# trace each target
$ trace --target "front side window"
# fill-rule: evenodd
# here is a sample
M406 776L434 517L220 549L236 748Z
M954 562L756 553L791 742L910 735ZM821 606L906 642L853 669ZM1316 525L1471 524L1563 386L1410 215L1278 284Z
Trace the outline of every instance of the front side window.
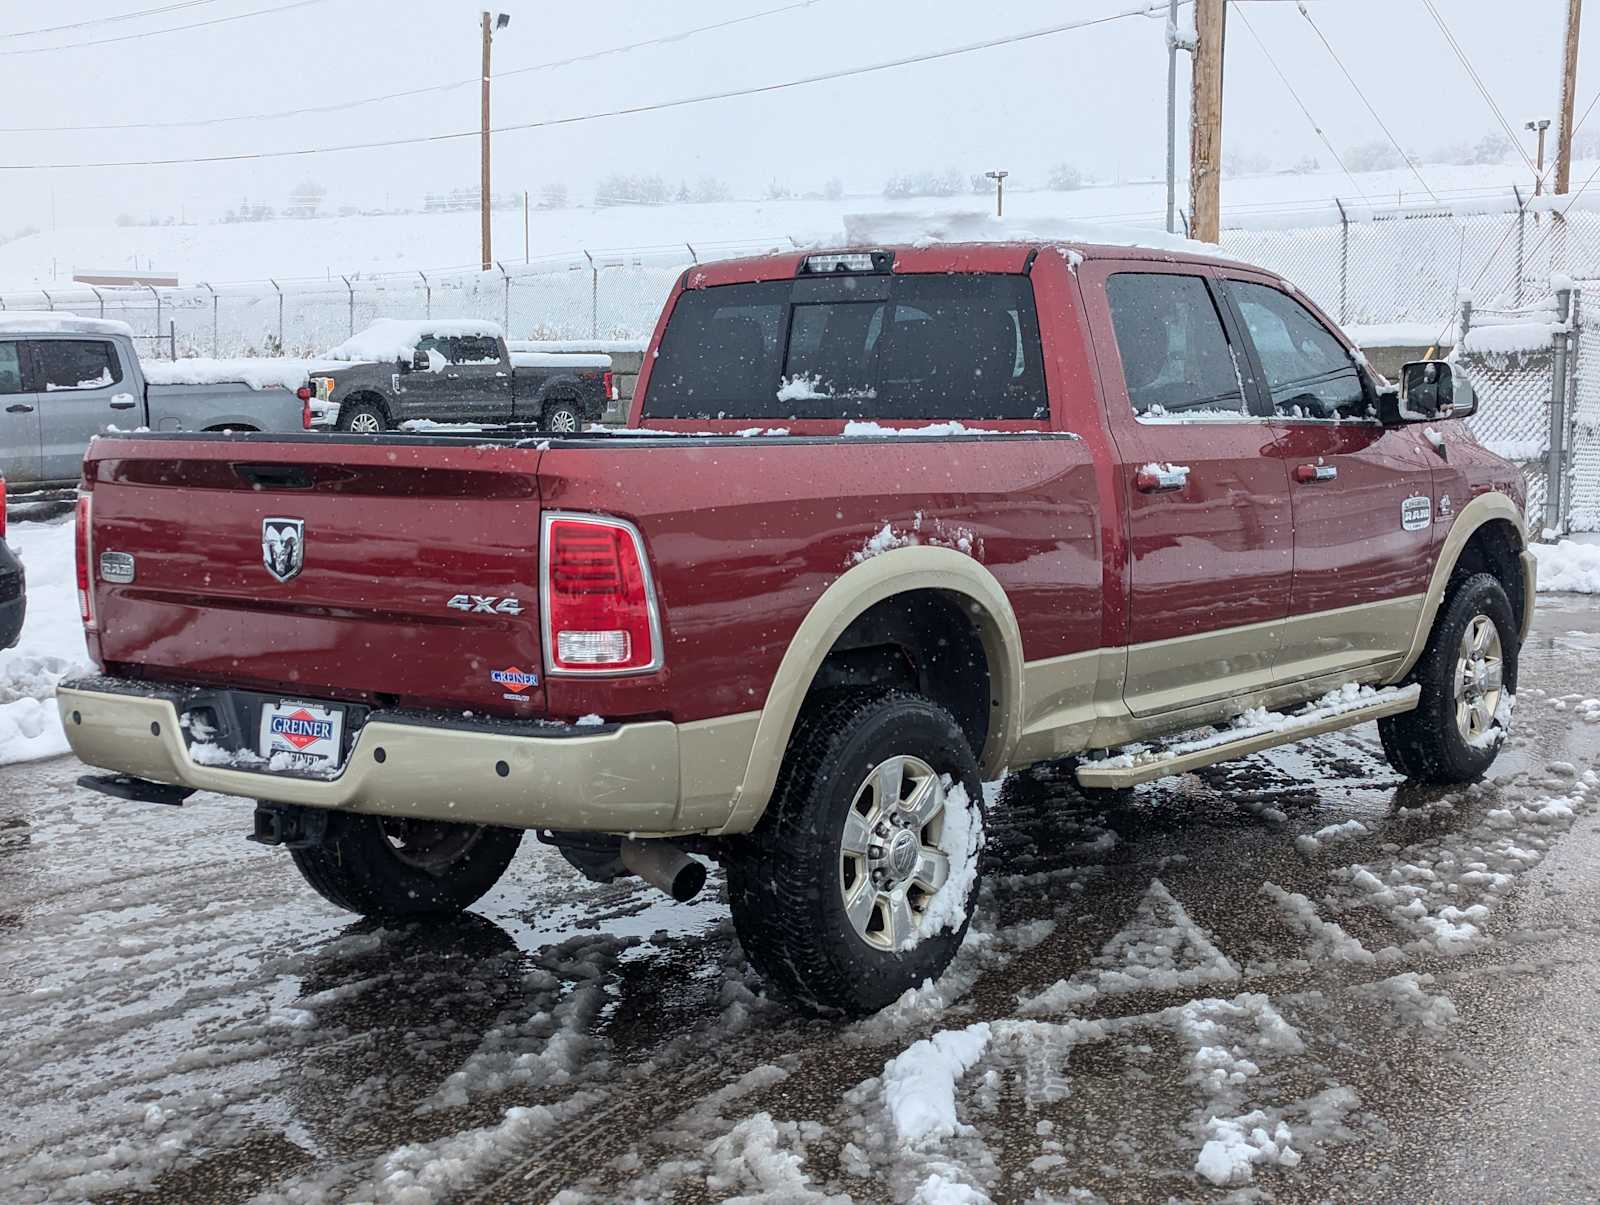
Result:
M23 391L20 351L20 344L12 342L0 342L0 395L17 394Z
M1106 288L1115 335L1132 409L1141 421L1231 421L1245 418L1246 408L1241 379L1218 312L1204 278L1195 275L1150 273L1118 273L1109 277Z
M820 278L720 286L685 292L677 301L652 370L643 409L644 418L871 419L1042 419L1048 415L1038 323L1030 281L1021 275L954 273Z
M52 340L41 340L34 344L40 377L46 391L97 389L113 385L121 381L121 370L111 342L98 340Z
M1280 290L1252 282L1230 281L1228 287L1262 365L1276 416L1298 418L1330 418L1364 412L1366 399L1358 367L1345 347L1308 309Z

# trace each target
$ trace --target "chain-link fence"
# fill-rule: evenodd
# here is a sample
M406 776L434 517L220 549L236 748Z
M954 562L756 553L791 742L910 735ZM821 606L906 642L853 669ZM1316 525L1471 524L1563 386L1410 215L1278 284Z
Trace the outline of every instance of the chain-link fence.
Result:
M0 311L49 310L122 320L133 328L142 354L157 357L291 355L316 355L378 318L471 317L499 321L514 339L641 339L650 333L675 280L687 266L709 259L774 250L766 242L632 251L586 252L518 265L498 265L489 272L464 270L328 277L320 280L272 280L219 285L122 287L74 285L65 288L0 294Z

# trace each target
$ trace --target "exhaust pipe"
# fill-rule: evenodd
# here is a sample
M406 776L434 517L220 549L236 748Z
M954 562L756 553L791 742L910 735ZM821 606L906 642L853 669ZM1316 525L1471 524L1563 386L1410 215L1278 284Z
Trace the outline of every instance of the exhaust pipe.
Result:
M620 859L626 869L668 894L677 902L685 902L695 897L703 887L707 871L703 864L692 859L677 845L660 841L644 842L628 839L621 843Z

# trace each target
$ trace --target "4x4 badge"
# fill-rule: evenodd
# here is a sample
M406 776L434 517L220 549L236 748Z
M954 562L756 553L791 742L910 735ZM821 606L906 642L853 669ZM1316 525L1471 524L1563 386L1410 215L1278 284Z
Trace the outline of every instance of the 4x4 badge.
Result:
M279 582L286 582L300 573L304 562L304 521L296 518L263 518L262 525L262 543L263 561L269 573Z

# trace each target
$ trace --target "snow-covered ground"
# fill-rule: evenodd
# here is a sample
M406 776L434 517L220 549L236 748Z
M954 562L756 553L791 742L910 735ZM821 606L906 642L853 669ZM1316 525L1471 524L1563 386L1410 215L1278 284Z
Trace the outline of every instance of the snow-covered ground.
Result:
M183 284L323 278L342 290L339 276L474 267L480 238L476 211L157 227L92 227L43 232L0 245L0 292L64 284L74 266L116 267L134 260L176 273ZM791 238L804 242L842 232L846 215L911 208L934 212L985 211L993 199L987 195L893 201L871 194L841 198L568 208L531 213L530 256L581 256L581 250L682 249L690 243L704 259L733 244L790 245ZM1341 172L1225 177L1223 184L1224 222L1247 226L1337 224L1334 196L1350 201L1351 183ZM1160 226L1163 218L1164 182L1154 180L1093 186L1067 192L1007 190L1007 216ZM1512 183L1525 184L1521 165L1427 166L1430 186L1447 202L1511 202ZM1421 196L1409 171L1360 174L1362 192L1387 203ZM522 262L522 213L503 210L494 214L495 242L509 265ZM1593 166L1579 163L1573 173L1583 179Z
M1539 591L1600 594L1600 538L1588 536L1562 540L1554 544L1534 544L1533 549L1538 561L1538 587Z
M27 607L25 625L17 647L0 652L0 764L54 756L68 751L54 700L55 684L70 672L90 667L77 603L72 523L70 519L56 523L12 523L5 539L23 562L27 576Z

